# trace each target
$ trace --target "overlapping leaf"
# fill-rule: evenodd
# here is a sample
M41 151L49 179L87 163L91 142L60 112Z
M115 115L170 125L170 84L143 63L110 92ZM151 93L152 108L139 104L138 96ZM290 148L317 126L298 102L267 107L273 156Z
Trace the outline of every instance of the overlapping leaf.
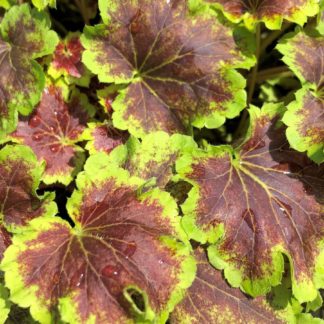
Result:
M56 0L32 0L33 5L38 9L40 10L44 10L47 6L54 7L55 9L56 5Z
M53 56L53 59L48 70L48 74L55 79L57 79L62 76L65 76L65 80L70 84L72 83L86 87L89 86L91 74L81 61L82 53L84 49L83 48L80 42L80 37L79 33L71 33L63 40L61 40L57 46Z
M299 33L285 37L277 48L284 56L283 60L297 76L303 84L303 88L296 95L296 100L288 106L288 110L284 117L284 123L288 126L287 135L289 142L294 149L302 152L307 151L308 156L316 162L320 163L324 161L324 62L324 37L311 37L301 31Z
M306 22L308 17L316 15L319 9L317 0L287 0L283 1L279 0L204 0L205 2L214 4L217 8L221 8L227 18L234 22L238 22L243 20L248 28L254 28L257 23L262 22L270 29L280 29L284 19L302 25Z
M4 228L13 229L18 226L26 225L31 219L45 215L51 216L55 215L57 209L55 204L52 200L54 198L52 194L47 194L43 197L39 197L36 192L45 167L39 163L30 148L22 146L7 146L0 151L0 214L1 220L0 231L1 235L0 246L0 259L5 248L10 244L9 235Z
M109 153L118 146L123 144L127 139L127 133L118 130L108 123L90 123L87 128L83 135L83 139L89 140L87 144L86 143L86 148L91 154L95 154L101 152Z
M42 180L48 184L58 182L65 184L70 183L74 175L80 168L84 159L83 156L83 149L79 146L75 144L82 139L82 135L87 125L89 119L89 115L87 111L88 104L86 98L79 93L74 96L68 102L64 100L63 95L62 88L54 85L49 85L44 91L41 101L32 115L27 118L21 118L18 124L17 130L11 134L11 138L31 147L39 160L44 160L46 163L46 168Z
M90 70L99 76L101 82L124 84L124 88L113 104L114 112L113 117L114 125L121 129L127 129L134 135L140 137L150 132L162 130L169 133L186 132L191 122L194 126L214 128L223 124L226 118L234 118L245 106L246 96L244 91L245 81L241 75L228 67L244 66L248 67L237 47L230 29L221 25L211 11L206 11L195 16L190 14L185 0L158 1L140 0L133 1L129 0L99 1L102 18L106 24L93 27L86 27L82 40L83 45L86 49L83 56L83 61Z
M183 225L190 237L202 243L207 241L214 244L209 250L210 261L218 268L225 269L225 276L233 286L240 287L246 292L254 296L266 293L272 285L278 285L281 279L283 268L283 254L288 256L292 270L293 293L300 302L316 299L318 287L322 287L324 283L323 258L324 210L323 204L324 170L313 163L300 153L289 149L285 136L285 126L276 122L280 116L279 106L270 104L264 107L261 113L257 108L250 109L251 125L245 143L234 149L230 146L210 147L206 150L200 150L179 160L177 166L178 172L194 186L182 208L184 213Z
M77 181L78 190L74 192L67 206L69 213L76 225L73 229L68 223L57 218L44 217L33 220L25 233L16 235L11 246L7 250L1 267L5 272L5 281L11 292L11 299L23 307L31 307L31 312L35 319L43 323L52 321L51 313L59 308L63 321L74 323L131 323L136 318L141 321L148 320L164 323L174 306L181 298L184 290L191 284L195 273L195 263L193 258L189 256L189 248L178 240L187 240L181 228L177 214L177 207L170 195L157 189L143 194L138 194L138 188L143 184L143 180L131 177L128 172L112 165L110 169L101 169L100 154L89 159L85 167L85 171L78 176Z
M276 311L269 305L264 297L260 297L253 300L249 298L238 289L231 288L224 279L221 273L211 266L203 250L200 248L195 251L197 263L197 274L194 282L188 290L184 299L175 309L171 316L170 324L209 324L256 323L295 323L296 321L291 306L287 306L286 310Z
M56 34L49 30L50 22L47 16L30 9L28 5L26 4L19 6L14 6L7 12L0 25L0 137L11 131L15 128L17 120L17 111L25 115L29 114L38 102L45 83L45 78L42 69L35 59L53 52L58 41Z
M117 148L108 156L102 158L103 163L101 168L109 168L112 162L129 171L131 175L136 176L161 188L164 188L168 182L172 179L175 163L178 158L187 152L191 152L198 147L191 137L178 134L170 136L164 132L155 132L144 137L141 142L137 139L133 137L130 137L126 144Z

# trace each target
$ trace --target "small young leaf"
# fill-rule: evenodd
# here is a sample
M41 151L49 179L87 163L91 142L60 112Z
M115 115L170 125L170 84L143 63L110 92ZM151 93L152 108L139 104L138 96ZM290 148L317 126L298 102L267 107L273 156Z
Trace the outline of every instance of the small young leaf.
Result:
M277 47L284 56L283 60L297 76L303 84L303 88L296 93L296 100L288 106L288 110L284 116L283 121L288 126L287 135L289 142L293 148L301 152L307 151L308 156L317 163L324 162L324 65L324 37L311 37L301 31L287 36L286 36Z
M215 14L207 10L199 15L190 15L186 0L154 1L145 0L107 1L101 0L99 4L103 20L106 24L93 27L86 27L81 40L86 50L83 55L83 62L93 73L97 74L101 82L123 84L124 88L113 104L113 121L115 126L139 137L151 132L160 130L170 133L187 132L191 123L198 128L204 127L215 128L223 124L227 118L235 118L246 105L245 82L243 77L230 67L249 67L234 41L233 32L228 28L218 23Z
M50 54L54 51L58 38L55 32L49 30L50 24L49 18L46 15L30 9L28 3L20 6L14 6L7 12L0 25L0 98L0 136L14 130L17 120L17 110L24 115L28 115L39 101L45 82L44 74L40 65L34 60L40 57Z
M0 214L3 224L7 229L11 230L18 226L26 225L31 219L45 215L50 216L54 216L57 211L56 205L53 201L54 195L50 193L44 195L44 197L39 197L36 192L38 188L44 169L44 165L40 164L30 148L23 146L15 146L7 145L0 152ZM3 228L1 231L0 257L4 247L8 245L8 237L6 232Z
M53 55L53 59L50 65L47 73L55 79L58 79L62 76L64 76L67 83L70 84L76 84L81 86L88 87L90 82L91 74L81 61L82 54L84 49L80 41L80 37L79 33L71 33L63 40L59 42Z
M15 140L31 147L40 161L43 160L46 162L46 168L42 180L47 184L58 182L68 185L72 180L74 175L81 167L83 160L83 149L79 146L75 144L82 139L82 134L86 127L89 117L87 110L88 103L86 97L82 96L78 93L68 102L64 101L61 87L53 85L49 85L44 91L42 98L40 103L32 115L26 119L22 118L18 124L17 130L11 134L11 138Z
M192 285L187 291L185 297L181 303L177 305L171 316L170 324L211 324L254 323L295 323L296 319L290 305L284 310L280 311L276 311L269 305L264 297L260 297L252 300L242 293L239 289L231 288L222 276L221 272L211 266L203 250L200 248L195 251L195 255L197 263L197 273L196 278Z
M219 269L225 269L225 276L233 286L241 288L253 296L261 295L269 291L270 287L280 284L284 264L282 253L288 256L292 270L293 293L300 302L311 301L317 297L317 288L324 286L322 265L324 254L324 243L323 239L324 229L323 205L324 167L319 167L302 154L290 149L285 137L285 126L277 122L282 112L280 105L268 104L261 110L255 107L250 110L251 124L245 143L235 148L229 146L209 147L205 150L199 150L178 160L177 169L184 179L190 182L193 186L188 199L182 206L184 215L182 224L190 237L202 243L208 242L216 244L209 248L210 261Z
M184 290L192 283L195 273L195 263L193 258L189 256L190 248L178 240L186 240L186 236L181 228L177 214L177 207L170 195L157 189L138 196L138 188L144 182L137 178L130 177L129 173L114 166L109 169L100 170L100 154L89 158L83 173L79 174L77 181L77 188L68 203L67 208L75 224L74 229L66 222L57 218L39 218L32 221L28 229L24 233L15 235L13 243L6 252L1 267L5 272L5 281L11 292L11 299L20 306L29 307L34 318L42 323L51 322L51 311L59 307L62 320L71 323L124 323L133 322L133 317L146 321L155 321L163 324L175 305L182 298ZM143 304L137 305L132 296L135 292L141 296Z
M287 0L283 1L279 0L204 0L205 2L213 4L216 8L220 8L228 19L234 22L239 22L243 19L245 24L249 29L253 29L257 23L264 22L267 28L272 29L280 29L284 19L296 23L300 25L304 25L308 17L316 15L319 9L318 0Z

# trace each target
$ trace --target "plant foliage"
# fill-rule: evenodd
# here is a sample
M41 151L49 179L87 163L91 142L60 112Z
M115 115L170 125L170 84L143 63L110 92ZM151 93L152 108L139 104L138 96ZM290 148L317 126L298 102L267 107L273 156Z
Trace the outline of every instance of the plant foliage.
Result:
M324 267L324 1L312 0L97 0L0 0L0 324L23 323L117 324L136 323L205 323L323 323Z

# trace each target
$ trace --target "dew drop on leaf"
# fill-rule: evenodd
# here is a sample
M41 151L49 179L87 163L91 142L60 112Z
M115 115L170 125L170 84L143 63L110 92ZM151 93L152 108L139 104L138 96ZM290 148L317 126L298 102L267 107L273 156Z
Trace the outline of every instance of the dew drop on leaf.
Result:
M126 257L126 259L127 259L132 256L136 252L137 246L135 242L132 242L128 243L126 248L124 252L124 253Z
M58 144L52 144L54 145L50 145L50 148L51 152L56 153L60 150L60 145Z
M32 136L32 140L37 141L38 141L42 140L43 136L43 133L41 132L35 132Z
M29 121L29 126L33 128L36 128L41 122L41 118L38 116L36 115L32 117Z
M118 277L119 271L118 267L117 267L113 265L108 265L104 267L101 272L103 276L110 278L115 278L117 275Z

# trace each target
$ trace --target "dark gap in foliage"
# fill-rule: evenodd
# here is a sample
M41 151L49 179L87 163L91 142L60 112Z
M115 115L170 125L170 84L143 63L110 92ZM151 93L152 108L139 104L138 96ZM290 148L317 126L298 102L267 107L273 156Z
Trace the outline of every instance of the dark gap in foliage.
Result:
M176 201L178 205L179 206L184 203L188 196L188 194L192 188L191 184L185 181L182 181L176 182L171 181L166 185L165 190L171 194L171 195ZM183 216L183 214L180 207L181 214L180 212L180 216Z
M142 293L135 289L131 288L128 288L126 289L127 293L139 311L140 310L141 312L145 312L145 301Z

